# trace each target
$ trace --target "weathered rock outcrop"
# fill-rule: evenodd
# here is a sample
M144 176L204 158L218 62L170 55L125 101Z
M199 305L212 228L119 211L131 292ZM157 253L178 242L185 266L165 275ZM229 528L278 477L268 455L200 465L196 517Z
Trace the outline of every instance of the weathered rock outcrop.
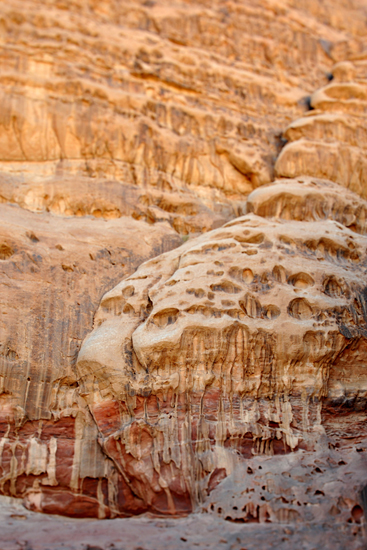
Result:
M106 461L97 445L97 429L79 395L73 369L81 342L90 329L95 308L103 292L125 275L131 272L145 259L177 246L182 239L168 226L158 223L147 233L145 223L127 218L108 221L84 218L58 218L48 214L36 214L22 210L16 205L0 204L0 274L2 283L0 287L0 386L1 474L0 489L3 494L23 495L29 486L34 487L41 483L52 492L55 485L67 486L75 489L82 471L83 477L98 478L99 472L104 472ZM88 500L86 496L79 510L75 507L74 514L88 515ZM67 504L61 498L54 510L67 510ZM73 463L73 456L79 452L81 464Z
M367 203L354 193L340 189L340 186L329 181L304 176L300 178L277 180L269 185L263 186L251 193L248 198L246 206L247 212L251 212L260 216L285 220L308 221L319 221L329 219L336 221L353 231L364 235L366 231L366 207Z
M295 177L301 174L329 179L356 192L363 197L367 198L367 189L365 184L367 177L367 164L366 159L367 137L366 129L367 113L367 84L366 75L367 61L365 56L357 62L346 62L338 63L333 69L332 73L333 79L328 85L314 93L311 97L311 105L313 109L304 117L290 124L284 134L288 142L277 159L275 169L278 176Z
M365 420L367 373L364 367L367 331L365 292L366 247L367 239L331 220L311 223L291 221L283 223L249 214L184 245L180 248L142 265L137 271L104 296L95 319L95 329L83 344L77 363L78 383L100 432L100 443L105 453L112 459L134 493L154 510L179 513L198 503L219 479L233 471L236 454L249 459L256 453L281 454L297 449L313 449L325 435L324 424L333 421L333 410L351 402L360 403L360 422L340 427L339 442L345 437L362 438L367 436L360 426Z
M24 498L29 509L78 517L110 518L147 512L178 517L199 509L234 522L317 522L331 515L362 535L366 493L365 465L367 392L366 215L366 79L365 2L311 2L225 2L65 2L27 0L27 15L23 3L13 0L0 5L0 37L2 56L0 119L0 493ZM321 489L309 477L322 472L329 488ZM326 85L328 72L335 78Z
M159 3L130 0L122 4L116 1L67 3L51 0L43 2L41 12L38 0L27 0L26 15L23 1L3 1L0 8L0 46L3 52L0 85L0 196L19 203L22 207L65 214L94 213L109 216L130 215L153 222L168 218L179 233L203 232L240 214L245 197L256 187L271 181L282 132L290 122L306 112L308 95L322 82L334 63L361 54L364 47L363 6L351 1L341 3L336 14L334 2L325 2L322 7L309 3L307 7L260 0L254 3L187 1L174 4L165 0ZM207 213L205 221L194 217L204 209ZM22 191L9 191L9 174L13 184ZM166 212L179 214L176 222ZM71 193L70 181L79 190ZM111 205L111 187L115 198Z

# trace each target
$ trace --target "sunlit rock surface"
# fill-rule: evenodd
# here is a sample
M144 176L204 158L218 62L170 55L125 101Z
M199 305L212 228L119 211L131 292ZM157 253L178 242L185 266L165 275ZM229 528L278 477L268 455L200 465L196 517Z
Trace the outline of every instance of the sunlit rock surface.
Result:
M308 221L310 222L331 219L336 221L355 232L365 235L367 229L366 220L366 212L367 203L354 193L340 189L340 186L327 180L322 180L305 176L294 179L281 179L259 188L249 195L246 206L247 211L265 217L286 220Z
M29 510L87 518L113 518L148 513L175 517L202 512L209 529L229 530L225 542L231 550L265 543L261 529L246 545L235 523L292 524L289 545L315 549L318 532L324 548L362 548L366 502L366 273L366 2L252 2L78 2L13 0L0 5L0 311L0 493L22 498ZM288 532L269 530L266 548L284 546ZM193 519L193 544L206 547ZM180 531L177 547L190 540Z
M184 234L209 230L240 214L244 199L255 187L271 181L283 130L307 111L310 93L326 83L333 64L363 56L365 44L365 7L363 2L308 2L305 7L295 2L224 2L220 1L148 2L130 0L122 3L113 0L72 2L26 0L2 1L0 12L1 77L0 82L0 195L30 210L46 210L63 215L95 215L109 218L128 215L154 223L165 217L177 231ZM205 209L209 209L205 220L196 218ZM75 185L70 189L70 175Z
M364 429L367 383L367 373L364 368L367 330L365 292L366 238L331 220L311 223L294 221L284 222L268 220L249 214L142 265L137 271L104 296L95 318L95 329L84 342L77 363L78 382L101 435L100 445L116 465L133 491L150 507L173 513L183 512L200 503L220 479L233 472L238 455L247 460L255 454L275 455L301 449L312 450L327 440L328 429L340 441L349 437L362 439L367 436ZM337 410L345 416L343 423L333 417Z
M360 56L354 63L350 62L338 63L332 70L333 78L329 84L312 94L310 104L313 109L306 116L291 123L283 135L288 141L277 160L275 169L278 176L295 177L301 174L329 179L356 192L363 197L367 197L366 179L367 173L366 153L367 145L366 123L367 117L367 55Z

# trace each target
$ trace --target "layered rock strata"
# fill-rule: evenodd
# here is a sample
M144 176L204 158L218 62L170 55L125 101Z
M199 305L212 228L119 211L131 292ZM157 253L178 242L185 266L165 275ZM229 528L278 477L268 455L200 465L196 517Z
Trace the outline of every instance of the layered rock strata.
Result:
M256 187L272 180L275 160L281 145L280 136L285 126L305 113L309 94L331 69L333 63L361 54L364 49L364 6L352 1L341 3L336 16L334 3L327 2L321 7L311 3L306 9L292 2L285 4L260 0L256 2L224 2L187 1L174 4L166 0L158 3L133 0L122 3L113 1L68 3L51 0L43 2L41 11L37 0L27 0L25 16L23 1L3 1L0 10L0 44L2 76L0 80L0 195L27 208L62 213L119 216L128 215L154 223L167 218L176 230L184 234L209 230L242 213L243 200ZM79 194L71 191L70 182L78 182ZM207 212L205 221L196 218L203 210ZM19 191L8 192L10 180ZM111 186L116 202L111 204ZM177 221L166 213L179 215ZM85 198L88 191L94 200ZM193 204L183 208L182 202Z
M263 186L251 193L246 204L247 212L269 218L275 218L287 221L291 220L312 222L330 219L335 221L357 233L364 235L366 231L366 202L354 193L347 190L341 190L340 186L330 181L303 176L295 179L280 179L273 182L269 185Z
M25 211L14 205L0 204L0 312L0 420L1 440L0 444L1 492L15 496L24 494L29 487L37 487L40 483L52 494L56 485L77 489L80 477L97 478L106 471L106 461L97 444L97 429L79 394L73 370L81 342L90 329L94 313L103 291L134 270L145 259L177 246L182 241L168 225L156 224L147 235L145 223L127 218L107 221L76 218L59 219L49 214L40 215ZM74 506L71 514L88 515L88 495L83 498L57 494L54 511L67 511L67 500L83 501L81 507Z
M0 35L2 58L0 125L0 214L1 320L0 331L0 492L24 498L30 509L79 517L113 517L143 513L184 515L204 504L203 508L216 514L236 473L255 460L298 451L290 457L316 456L325 461L327 445L344 448L347 463L350 441L365 449L365 337L366 203L344 185L365 197L364 178L365 56L364 3L347 1L335 10L335 2L311 2L303 9L296 3L184 2L176 5L166 2L45 2L41 11L37 1L27 0L27 17L22 2L1 3ZM297 504L275 501L262 511L246 499L244 513L229 520L289 521ZM363 475L353 477L351 495L340 492L339 513L359 525ZM335 79L311 97L312 111L308 112L308 95L324 81L331 70ZM76 361L80 344L92 327L92 317L100 302L93 328ZM212 231L182 245L181 236ZM330 472L329 482L339 484L340 469ZM255 490L247 478L240 491ZM351 465L361 472L363 458ZM302 494L315 489L308 483ZM257 492L255 500L269 497ZM312 516L298 514L303 522Z
M278 176L289 177L304 175L326 178L352 190L366 199L367 193L365 184L367 177L366 150L367 144L366 122L367 118L367 82L366 78L367 60L362 55L358 62L340 62L334 68L332 74L333 78L329 84L314 93L311 97L311 105L312 109L306 116L291 123L286 130L284 135L288 142L277 159L275 169Z

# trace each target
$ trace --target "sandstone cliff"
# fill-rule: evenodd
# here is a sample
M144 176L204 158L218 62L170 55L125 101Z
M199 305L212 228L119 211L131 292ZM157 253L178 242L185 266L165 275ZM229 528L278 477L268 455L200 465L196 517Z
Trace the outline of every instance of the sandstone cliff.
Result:
M360 537L363 526L367 380L365 361L367 331L366 278L366 140L367 58L365 2L270 2L72 2L27 0L26 4L14 0L0 5L1 78L0 131L0 389L0 490L4 494L23 498L30 509L79 517L115 517L149 512L179 516L200 509L233 521L258 522L320 521L317 511L352 525ZM318 471L317 460L331 491L321 490L307 478ZM289 468L304 470L293 485L278 473ZM252 474L260 467L269 483ZM316 508L299 511L300 502Z

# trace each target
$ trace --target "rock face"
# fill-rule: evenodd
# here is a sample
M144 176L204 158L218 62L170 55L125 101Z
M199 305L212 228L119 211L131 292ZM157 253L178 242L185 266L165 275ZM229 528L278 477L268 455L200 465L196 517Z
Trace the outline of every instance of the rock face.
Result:
M294 221L283 223L249 214L141 266L137 271L104 296L95 318L95 329L82 345L77 364L78 382L101 434L100 442L104 451L115 463L134 493L156 511L178 513L203 500L220 478L232 472L237 454L247 459L258 453L272 455L299 449L312 450L325 435L324 427L329 425L338 439L367 437L364 429L367 382L367 372L364 367L367 330L365 291L366 249L367 239L331 220L313 223ZM350 400L356 404L359 416L353 408L354 423L340 425L341 434L335 433L334 411L344 404L347 417Z
M365 185L367 174L366 154L367 142L366 126L367 106L367 83L366 76L367 60L363 59L354 64L350 62L338 63L333 69L333 79L328 85L314 93L311 97L311 105L313 109L307 116L297 120L289 125L285 133L285 137L288 141L277 160L275 167L278 176L293 177L303 174L318 177L324 177L352 190L366 198L367 192Z
M0 204L0 271L3 281L0 290L2 308L1 323L1 365L0 378L2 391L21 407L20 419L26 417L31 420L48 419L52 417L52 404L57 396L58 390L54 383L62 384L62 380L73 378L72 368L82 341L89 329L93 316L93 304L98 303L102 289L109 287L126 274L134 270L141 261L178 245L181 239L164 224L156 224L148 236L144 223L129 219L105 221L76 218L65 218L60 220L48 214L38 215L22 210L16 206ZM18 314L26 308L27 316ZM125 238L125 233L129 233L129 243Z
M0 492L23 498L29 509L78 517L112 518L149 512L180 517L198 509L234 522L314 522L330 516L353 525L360 537L366 503L365 476L367 373L365 366L367 329L365 138L366 98L366 4L360 1L312 3L242 2L65 2L27 0L27 16L22 3L13 0L0 5L0 40L3 48L0 117ZM322 491L307 477L323 472L330 489ZM284 481L283 470L294 469L296 482ZM254 472L264 468L265 484ZM299 510L299 502L316 508Z
M109 218L128 215L154 223L166 219L180 234L199 233L212 229L241 214L245 198L255 187L272 181L275 160L281 145L280 135L290 122L304 115L310 93L323 82L333 63L363 54L365 5L358 1L336 2L310 3L304 9L293 1L286 4L261 0L255 2L187 1L173 4L167 0L158 3L130 0L122 4L113 0L72 2L48 0L40 5L38 0L26 0L26 15L23 1L5 0L0 7L0 46L3 50L0 89L0 196L35 211L49 210L60 215L95 215Z
M0 204L0 270L2 281L0 288L1 318L0 376L1 476L1 491L6 494L18 495L41 483L52 492L52 487L59 484L74 487L80 471L73 466L73 455L77 452L78 442L83 437L82 459L86 462L85 475L95 478L104 468L105 460L98 447L96 428L79 396L73 368L81 342L90 329L94 310L103 290L116 283L123 275L132 271L145 259L179 244L182 240L165 224L156 224L148 234L144 223L127 218L108 221L77 218L60 219L46 213L41 215L22 210L18 206ZM74 508L74 514L88 515L88 500L86 496L80 509ZM67 510L67 503L61 499L54 510ZM80 418L85 418L88 425L80 428Z
M341 191L340 186L329 181L312 178L306 176L301 178L277 180L269 185L263 186L255 191L248 197L247 206L247 211L264 217L277 218L283 220L307 221L311 222L329 219L334 220L353 231L364 235L366 231L366 203L357 195L346 190Z

